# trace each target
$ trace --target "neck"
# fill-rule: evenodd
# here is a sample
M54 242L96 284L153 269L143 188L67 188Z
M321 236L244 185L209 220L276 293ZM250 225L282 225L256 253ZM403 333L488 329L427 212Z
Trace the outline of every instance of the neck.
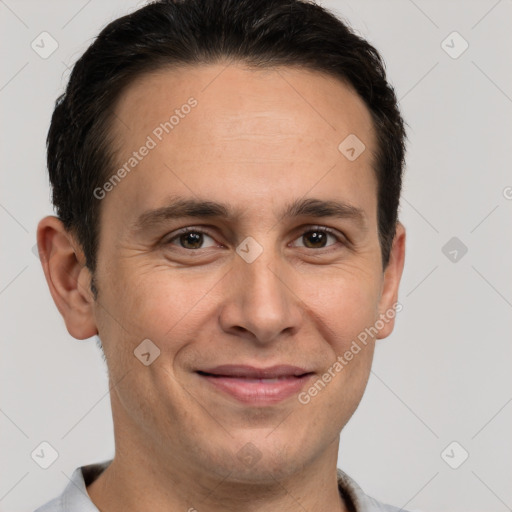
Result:
M138 512L143 509L158 512L173 510L193 512L268 512L278 510L282 512L317 511L347 512L347 508L339 491L336 472L339 443L339 434L320 450L306 458L296 459L308 451L295 446L290 448L290 457L286 456L285 440L278 438L274 446L266 435L261 439L266 451L256 463L248 467L239 460L232 460L232 450L228 447L234 444L234 437L227 434L225 439L219 438L217 450L214 446L201 446L199 440L186 444L176 440L180 438L179 431L169 433L165 439L149 430L143 430L127 416L119 405L115 394L111 396L113 416L115 445L115 456L112 462L98 478L86 488L93 503L103 512ZM252 439L254 440L263 435L255 429ZM201 433L191 432L197 436Z
M148 509L154 512L173 510L181 510L191 512L264 512L278 510L285 512L295 512L299 510L329 510L335 512L347 512L348 508L339 493L336 471L338 438L334 444L336 457L320 457L307 466L301 466L300 470L283 478L268 471L255 481L249 481L231 473L221 476L205 469L199 470L183 461L175 460L162 464L162 453L156 454L147 449L142 453L132 450L128 451L116 448L116 455L109 467L86 489L92 501L101 512L132 512Z

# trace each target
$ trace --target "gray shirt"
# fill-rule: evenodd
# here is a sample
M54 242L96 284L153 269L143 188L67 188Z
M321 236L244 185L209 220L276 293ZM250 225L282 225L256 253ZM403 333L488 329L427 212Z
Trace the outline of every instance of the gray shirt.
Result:
M103 462L79 467L73 473L70 481L65 488L62 494L36 510L35 512L99 512L91 500L87 492L86 487L92 483L110 463L111 459ZM339 490L345 501L348 509L354 512L407 512L405 510L381 503L366 495L358 485L345 473L338 468L337 471Z

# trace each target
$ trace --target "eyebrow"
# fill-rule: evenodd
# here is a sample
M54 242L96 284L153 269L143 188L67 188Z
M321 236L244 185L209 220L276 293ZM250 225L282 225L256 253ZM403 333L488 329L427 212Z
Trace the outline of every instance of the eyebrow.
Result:
M190 198L172 197L168 205L142 213L132 225L131 230L135 233L144 232L155 228L167 221L189 217L196 218L213 218L231 221L241 216L243 211L227 204L213 201ZM367 221L365 211L355 206L341 201L323 200L312 198L298 199L286 205L281 214L282 220L304 216L319 218L331 217L351 220L363 231L367 231Z

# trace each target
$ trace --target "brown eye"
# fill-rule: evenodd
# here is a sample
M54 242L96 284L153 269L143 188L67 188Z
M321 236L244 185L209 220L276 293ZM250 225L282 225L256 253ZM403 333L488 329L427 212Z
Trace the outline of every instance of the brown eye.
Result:
M169 239L166 243L166 245L178 245L181 249L196 250L205 248L203 245L205 241L205 237L210 239L213 243L209 246L205 246L207 247L211 247L216 245L211 236L210 236L205 232L199 229L195 228L185 228L179 232L173 237Z
M303 235L303 239L305 242L305 246L309 248L320 248L325 247L327 240L328 235L324 232L318 230L314 231L309 231Z
M198 249L202 245L203 239L203 233L196 233L192 232L190 233L186 233L179 236L179 242L183 248L192 249Z
M336 244L334 243L328 244L329 237L335 241L342 243L342 239L338 236L331 230L327 228L312 228L302 234L297 240L303 241L301 246L299 243L298 247L305 247L309 249L320 249L328 247Z

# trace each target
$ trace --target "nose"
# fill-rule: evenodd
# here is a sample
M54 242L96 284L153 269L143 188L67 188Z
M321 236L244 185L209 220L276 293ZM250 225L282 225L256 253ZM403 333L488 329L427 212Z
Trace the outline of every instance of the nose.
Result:
M220 312L220 323L224 331L247 339L261 345L269 344L283 335L292 335L297 332L303 319L302 301L294 290L297 277L290 268L271 251L265 251L252 263L245 262L242 258L237 258L229 275L229 280L225 285L227 290L226 299Z

